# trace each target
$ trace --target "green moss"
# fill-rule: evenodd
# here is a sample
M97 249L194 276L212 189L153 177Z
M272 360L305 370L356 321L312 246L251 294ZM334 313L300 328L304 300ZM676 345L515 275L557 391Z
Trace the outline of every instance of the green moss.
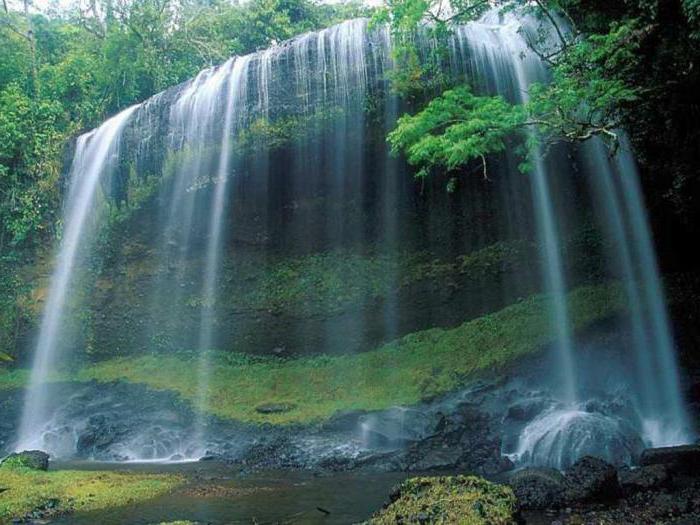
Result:
M450 476L448 477L423 477L410 479L401 484L398 490L398 498L386 508L379 512L369 521L369 525L393 525L397 523L428 523L436 525L447 524L472 525L508 525L516 523L516 499L511 489L473 476Z
M450 329L435 328L414 333L372 351L359 354L290 359L254 357L242 354L213 352L208 355L211 365L209 405L202 408L217 416L249 422L287 424L318 421L344 410L378 410L397 405L409 405L453 390L486 371L497 371L522 356L535 352L550 341L551 335L547 314L547 297L536 295L491 314L469 321ZM120 380L147 385L151 388L176 392L184 399L193 403L198 399L197 385L190 372L197 368L199 357L194 353L181 352L111 359L90 365L80 370L55 374L52 380L67 380L108 382ZM578 288L569 294L568 301L574 330L579 330L622 309L622 297L618 285L598 285ZM25 383L28 374L23 370L0 370L0 388L16 388ZM287 412L261 413L255 409L264 404L288 405L295 407Z
M520 241L496 243L478 251L449 260L443 260L422 252L383 254L361 254L343 250L319 253L297 258L280 260L268 265L256 265L249 268L236 268L233 273L238 276L237 283L244 283L229 291L229 301L234 308L280 312L291 312L295 315L333 315L362 302L385 296L398 287L406 287L424 280L438 281L444 284L460 277L478 282L495 277L510 270L517 264L525 264L532 251L530 244ZM201 304L201 298L191 298L189 302L198 308ZM386 278L391 275L397 276L396 280Z
M517 358L536 351L549 341L551 332L546 315L547 302L544 296L534 296L495 313L470 321L451 329L431 329L411 334L373 351L352 355L289 359L248 357L239 354L211 353L210 399L206 409L217 416L251 422L268 422L282 424L311 422L330 417L337 411L357 409L375 410L397 405L408 405L455 389L481 372L502 368ZM180 353L108 360L85 368L74 375L77 380L106 382L120 380L144 384L153 388L177 392L185 399L195 403L198 397L196 381L192 381L191 371L197 367L197 355ZM617 286L581 287L569 294L569 302L574 328L579 329L611 315L622 306ZM282 413L260 414L254 407L268 403L293 405L295 409Z
M25 369L6 369L0 368L0 390L8 390L22 388L28 381L29 375L29 371Z
M0 462L0 469L25 469L42 470L32 458L25 452L21 453L8 456Z
M45 507L49 513L54 514L96 510L134 504L169 492L183 482L183 478L173 475L131 473L127 472L80 471L55 471L43 472L17 468L10 468L3 465L0 469L0 488L6 489L0 493L0 523L9 523L13 518L22 516L38 508Z

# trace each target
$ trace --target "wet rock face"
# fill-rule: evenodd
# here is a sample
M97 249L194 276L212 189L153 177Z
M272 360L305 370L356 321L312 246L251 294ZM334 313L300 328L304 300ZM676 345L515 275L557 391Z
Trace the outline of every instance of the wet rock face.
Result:
M39 470L44 471L48 470L49 462L49 455L43 451L35 450L30 450L17 453L13 453L8 456L2 461L1 465L5 466L26 468L34 470Z
M510 477L509 482L516 496L521 507L527 509L543 509L561 506L565 500L564 495L567 485L567 480L561 472L555 469L547 468L526 468L515 473Z
M644 450L639 462L642 466L659 465L664 465L672 471L681 473L696 472L700 469L700 444L694 444L671 447L663 447Z
M495 474L512 468L512 462L500 455L501 444L500 433L496 422L492 416L469 403L459 404L453 413L441 417L436 426L432 435L413 444L400 461L402 470L419 471L457 469L484 474Z
M86 427L78 437L76 445L76 452L79 457L99 457L108 452L109 447L117 442L128 434L129 430L125 424L114 421L104 414L89 417Z
M565 476L568 486L566 499L572 501L602 500L613 499L620 494L620 488L615 467L599 458L587 456L577 461L572 467L565 472Z
M564 473L549 469L539 468L525 469L510 475L508 482L518 499L518 503L527 521L568 524L585 524L614 523L622 525L655 525L660 523L689 524L700 523L700 477L697 470L681 472L673 468L678 455L689 454L688 447L671 447L678 450L666 450L662 452L646 451L645 458L654 457L658 463L635 468L623 467L618 469L597 458L589 457L582 458Z
M651 465L633 469L629 468L624 468L620 469L618 476L622 490L625 495L630 495L648 490L661 488L667 485L670 479L668 468L662 464Z
M508 482L513 489L523 509L536 509L559 508L565 505L595 501L608 501L617 497L621 493L617 471L614 466L598 458L587 456L577 461L572 467L563 473L555 469L547 468L527 468L514 473L510 476Z

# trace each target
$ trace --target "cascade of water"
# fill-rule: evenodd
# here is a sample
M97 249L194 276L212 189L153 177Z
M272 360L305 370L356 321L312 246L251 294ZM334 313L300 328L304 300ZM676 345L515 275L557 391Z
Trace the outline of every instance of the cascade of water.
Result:
M607 149L598 139L587 144L584 158L587 162L592 186L596 191L597 201L602 203L603 225L609 232L613 253L609 257L617 267L626 293L635 356L637 401L643 424L643 436L648 443L657 446L673 445L688 441L690 433L680 391L679 379L673 353L673 343L663 299L659 276L652 250L651 238L638 185L636 169L627 144L623 137L622 147L612 160Z
M378 127L385 132L391 130L400 111L399 99L387 90L385 74L391 67L391 42L388 30L368 31L366 20L352 20L201 72L194 79L146 102L129 125L167 131L167 141L145 136L132 153L138 163L162 144L173 172L158 195L165 201L158 225L160 265L151 296L151 314L174 323L192 317L192 344L198 350L197 403L200 412L193 424L194 445L185 455L201 455L207 445L205 409L208 405L211 368L208 351L216 347L219 288L228 221L233 222L240 207L239 184L250 184L248 198L263 195L253 213L257 222L267 228L268 211L280 202L300 231L292 231L294 241L329 250L366 243L371 227L381 231L375 238L397 252L403 240L398 209L412 198L405 194L403 163L388 156L386 143L367 145L367 103L376 93L383 106ZM619 269L630 306L630 318L639 376L635 388L649 441L658 445L687 440L687 428L663 296L633 161L626 147L615 160L608 160L599 144L591 144L584 155L600 195L606 233L619 251ZM532 148L529 181L532 191L532 208L540 254L543 287L550 299L550 318L555 349L561 361L557 373L563 386L557 397L565 406L548 409L523 431L517 452L523 461L564 466L584 452L633 457L639 447L632 428L619 419L585 410L573 357L574 346L567 302L561 204L557 205L558 187L550 176L551 166L539 148ZM49 416L39 388L55 361L53 348L78 254L87 249L88 227L98 182L118 154L119 138L135 108L129 109L78 141L66 209L65 232L44 315L22 427L22 447ZM520 32L524 22L514 13L498 19L493 15L458 29L450 48L450 63L484 93L500 94L513 103L527 102L530 83L547 80L547 69L528 48ZM303 118L304 125L280 161L264 144L256 144L252 160L238 160L234 146L246 124L262 120L270 124L289 116ZM338 327L350 334L361 333L368 323L359 308L335 324L324 320L323 349L344 345ZM386 337L398 336L400 274L382 276L392 289L380 311ZM312 200L322 195L315 217L307 212L305 224L294 216L296 200ZM164 447L150 447L139 459L164 459L173 452ZM515 153L508 152L502 171L514 171ZM247 177L233 177L234 163L240 161ZM672 431L656 436L654 426ZM310 239L312 231L324 240ZM562 178L572 174L562 167ZM324 121L323 112L334 114Z
M466 25L458 30L456 41L460 46L466 45L472 54L472 72L485 86L513 101L523 103L528 102L528 89L532 83L545 81L547 74L545 65L528 47L521 34L522 24L515 16L507 16L505 22L498 19L494 20L492 13L482 21ZM567 289L561 250L561 238L550 188L548 169L540 147L536 146L529 151L532 166L530 172L533 191L533 206L537 228L537 236L541 250L541 265L545 289L550 299L550 317L558 355L560 359L564 402L573 403L577 400L577 392L573 340L566 298ZM453 55L458 55L457 50L453 48Z
M692 433L683 404L672 335L662 287L634 159L625 136L621 140L621 146L613 161L614 172L619 186L617 193L622 208L626 212L631 250L636 262L636 268L627 270L626 275L635 272L635 277L629 277L634 283L638 291L628 301L641 297L642 310L637 313L644 319L637 323L647 328L646 340L652 349L641 344L637 349L638 361L643 363L643 370L651 369L655 375L648 381L643 377L639 392L644 404L642 408L644 434L651 444L658 446L672 445L688 442Z
M614 159L607 159L607 151L598 140L585 145L583 157L589 173L589 180L602 210L603 227L614 246L614 254L627 298L637 376L632 382L633 394L642 422L642 428L636 430L648 444L659 446L687 442L691 434L683 406L669 325L633 158L626 143ZM545 288L552 300L553 329L561 363L560 373L565 387L562 400L566 403L542 414L523 429L515 456L525 463L545 464L564 469L580 456L597 448L596 453L614 461L630 461L641 448L634 436L634 428L623 424L613 415L589 413L580 397L566 293L562 254L563 247L549 182L547 165L538 147L531 153L533 164L531 174L535 215L542 255ZM467 46L471 52L469 71L485 91L499 93L516 102L527 102L527 88L532 82L546 81L546 71L543 64L527 47L519 32L531 30L524 21L511 17L495 21L490 14L482 22L468 25L458 31L451 52L452 63L465 61L463 46Z
M214 324L214 308L216 301L216 288L221 256L223 227L225 220L225 213L228 182L230 176L231 146L234 130L242 123L247 93L247 76L251 55L234 60L232 68L228 72L227 82L224 84L227 94L215 187L210 206L209 224L208 228L209 234L206 249L199 338L198 347L200 355L198 379L198 401L200 415L206 410L208 403L210 364L207 351L211 350ZM196 441L202 449L206 436L204 430L204 422L201 416L196 423Z
M48 417L47 378L58 362L66 306L76 267L81 257L85 256L90 245L91 223L95 218L95 203L100 180L113 165L118 156L119 140L123 129L138 106L132 106L108 120L97 129L78 138L69 177L70 187L64 210L64 230L58 250L46 303L44 307L37 344L35 350L29 386L26 394L16 449L41 447L42 430Z

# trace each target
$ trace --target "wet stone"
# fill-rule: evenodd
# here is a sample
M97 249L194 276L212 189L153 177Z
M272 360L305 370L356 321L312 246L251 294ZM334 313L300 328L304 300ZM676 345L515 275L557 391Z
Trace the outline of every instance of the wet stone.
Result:
M289 412L295 409L297 405L290 403L269 403L267 404L258 405L255 409L256 412L263 414L267 414L284 413Z

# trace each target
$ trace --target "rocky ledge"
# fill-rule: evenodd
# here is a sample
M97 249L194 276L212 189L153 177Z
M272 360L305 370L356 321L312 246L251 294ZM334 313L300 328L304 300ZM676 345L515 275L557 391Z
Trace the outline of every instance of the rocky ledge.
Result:
M505 482L511 486L516 497L525 523L561 525L566 524L627 524L631 525L660 524L688 525L700 523L700 472L697 467L700 463L700 445L685 446L650 449L643 452L639 467L615 467L600 459L588 456L581 459L564 472L543 468L528 468L510 474Z

